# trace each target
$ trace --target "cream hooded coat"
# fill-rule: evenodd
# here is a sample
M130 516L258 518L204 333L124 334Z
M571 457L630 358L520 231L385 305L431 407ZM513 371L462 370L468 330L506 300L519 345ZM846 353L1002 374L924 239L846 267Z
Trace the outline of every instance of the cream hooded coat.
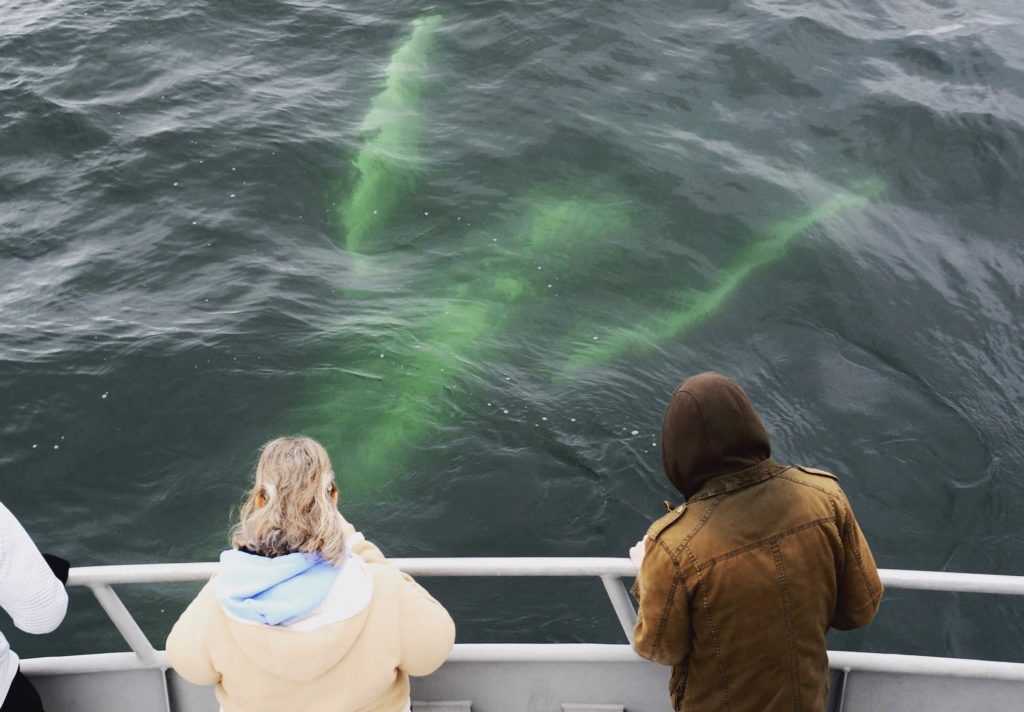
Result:
M447 611L411 578L385 559L378 548L357 534L347 538L350 555L359 559L345 562L342 573L321 606L303 619L273 626L243 620L227 612L217 599L217 576L207 584L178 620L167 639L167 652L173 668L188 681L202 685L216 684L216 695L224 712L399 712L408 708L409 675L420 676L433 672L445 661L454 644L455 626Z

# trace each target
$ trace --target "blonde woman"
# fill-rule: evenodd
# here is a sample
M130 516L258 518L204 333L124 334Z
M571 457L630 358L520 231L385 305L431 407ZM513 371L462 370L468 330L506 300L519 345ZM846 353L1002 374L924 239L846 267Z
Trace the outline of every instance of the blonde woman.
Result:
M232 549L222 553L220 570L184 612L167 638L167 653L176 672L197 685L216 684L216 695L224 712L401 712L409 708L409 675L429 675L445 661L454 643L454 625L447 611L421 587L391 563L343 518L337 509L338 492L328 455L320 444L308 438L278 438L264 446L252 485L231 538Z

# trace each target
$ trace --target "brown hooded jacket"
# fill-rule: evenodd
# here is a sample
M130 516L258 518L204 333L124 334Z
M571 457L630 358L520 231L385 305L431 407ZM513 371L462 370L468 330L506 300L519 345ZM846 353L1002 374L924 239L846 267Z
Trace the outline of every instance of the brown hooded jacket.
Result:
M690 712L821 712L825 707L829 680L825 636L830 626L845 630L869 624L877 610L882 591L872 554L835 476L812 468L788 467L771 460L769 436L748 397L735 382L712 372L689 378L674 393L666 412L662 434L663 464L668 478L688 500L650 527L634 593L641 603L633 644L640 656L674 667L670 691L675 709Z

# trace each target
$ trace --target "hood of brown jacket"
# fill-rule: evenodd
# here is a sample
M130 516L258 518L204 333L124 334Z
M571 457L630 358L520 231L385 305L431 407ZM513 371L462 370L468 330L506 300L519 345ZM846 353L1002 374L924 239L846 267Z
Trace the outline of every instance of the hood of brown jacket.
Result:
M748 396L736 382L715 372L706 372L687 379L674 392L665 413L662 432L662 460L665 473L674 486L689 500L710 480L750 468L769 458L771 453L770 440L762 422Z

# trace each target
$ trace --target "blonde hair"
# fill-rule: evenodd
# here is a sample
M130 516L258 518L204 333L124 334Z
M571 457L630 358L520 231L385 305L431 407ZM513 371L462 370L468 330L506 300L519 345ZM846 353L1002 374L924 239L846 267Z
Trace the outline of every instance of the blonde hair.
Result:
M337 491L334 481L334 474L327 451L315 440L305 437L281 437L268 442L263 448L256 469L254 483L242 506L238 522L231 531L231 543L234 548L245 548L262 556L275 557L297 552L319 553L325 561L338 565L344 557L343 521L333 498Z

